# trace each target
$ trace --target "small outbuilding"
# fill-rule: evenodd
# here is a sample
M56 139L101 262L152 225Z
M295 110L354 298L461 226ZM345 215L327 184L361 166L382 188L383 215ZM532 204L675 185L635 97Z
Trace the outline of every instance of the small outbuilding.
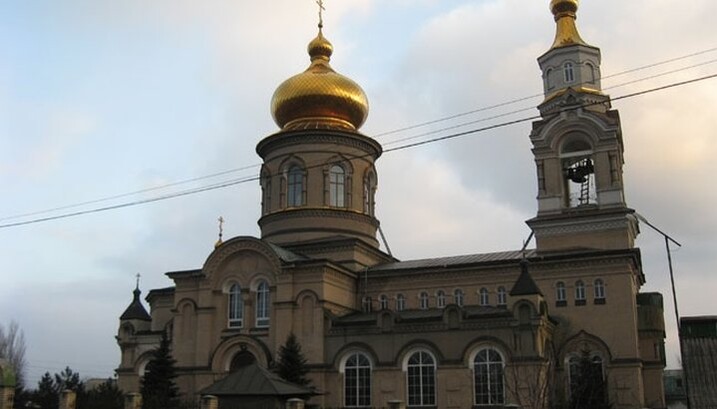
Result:
M291 383L285 380L254 362L240 368L226 377L199 391L202 396L212 395L218 398L218 409L284 409L287 400L294 398L307 399L317 394L312 389Z

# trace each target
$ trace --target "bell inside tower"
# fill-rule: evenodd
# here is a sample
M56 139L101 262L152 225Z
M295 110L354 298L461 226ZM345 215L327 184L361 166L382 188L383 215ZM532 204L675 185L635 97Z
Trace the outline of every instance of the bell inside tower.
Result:
M585 141L581 139L573 139L564 144L561 154L562 166L564 179L566 206L571 208L597 204L597 198L595 178L595 172L592 147Z

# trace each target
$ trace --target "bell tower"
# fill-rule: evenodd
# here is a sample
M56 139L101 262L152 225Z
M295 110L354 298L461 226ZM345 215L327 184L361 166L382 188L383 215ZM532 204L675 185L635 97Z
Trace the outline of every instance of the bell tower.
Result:
M550 6L556 22L556 36L551 48L537 60L542 72L545 100L538 106L542 119L535 122L530 136L536 163L538 191L538 215L527 222L535 234L538 251L557 251L575 249L621 249L633 247L638 230L637 221L625 202L623 182L623 142L619 114L611 108L610 98L601 91L600 70L601 56L599 48L589 45L581 38L576 25L578 0L552 0Z

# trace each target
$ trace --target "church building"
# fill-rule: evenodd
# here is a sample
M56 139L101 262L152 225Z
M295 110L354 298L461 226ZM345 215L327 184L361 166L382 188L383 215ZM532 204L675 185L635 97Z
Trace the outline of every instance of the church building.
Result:
M583 41L576 27L577 0L552 0L549 5L557 23L554 44L538 58L545 96L530 135L536 170L537 214L527 222L535 237L535 248L415 260L399 260L379 248L375 200L379 178L374 164L383 153L380 143L359 131L368 114L368 98L356 82L334 71L329 61L334 48L321 32L308 44L309 68L281 83L272 97L271 112L280 130L257 143L256 152L264 160L259 179L262 192L260 238L243 236L219 242L200 268L166 273L175 285L149 291L149 312L143 307L138 288L130 307L121 315L117 338L122 358L117 370L119 387L126 392L137 392L152 350L158 346L163 332L169 335L179 377L175 380L187 400L196 400L203 389L252 364L271 370L290 332L296 335L308 362L310 380L318 393L309 402L319 407L352 408L387 407L389 401L402 400L408 408L551 408L567 403L578 387L581 362L587 360L603 382L605 398L616 409L665 408L662 377L665 364L662 295L639 292L645 282L640 250L633 245L640 228L633 211L626 203L623 180L623 140L619 115L601 88L601 50Z

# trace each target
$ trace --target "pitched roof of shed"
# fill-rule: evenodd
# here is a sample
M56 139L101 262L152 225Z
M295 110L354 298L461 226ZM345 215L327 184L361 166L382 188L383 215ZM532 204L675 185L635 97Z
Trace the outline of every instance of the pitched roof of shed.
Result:
M291 383L280 378L279 376L260 366L256 363L252 363L230 374L226 377L203 389L200 393L204 395L227 396L299 396L316 395L311 389Z

